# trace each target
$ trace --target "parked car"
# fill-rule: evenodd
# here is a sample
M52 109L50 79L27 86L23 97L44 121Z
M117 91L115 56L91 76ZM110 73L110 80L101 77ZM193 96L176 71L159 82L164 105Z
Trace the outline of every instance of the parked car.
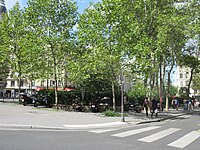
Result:
M34 104L36 99L34 96L27 95L26 93L20 93L21 100L23 105L26 106L27 105Z
M127 111L135 112L140 113L143 108L142 107L139 103L133 102L132 101L130 102L131 101L127 102L128 103L124 104L124 110Z
M49 108L52 108L53 106L53 104L52 97L47 95L38 95L35 100L34 103L34 107L41 106L45 106Z
M111 106L111 99L108 97L99 98L101 97L98 98L92 101L91 106L91 111L94 112L101 112L105 111L109 109L109 106Z

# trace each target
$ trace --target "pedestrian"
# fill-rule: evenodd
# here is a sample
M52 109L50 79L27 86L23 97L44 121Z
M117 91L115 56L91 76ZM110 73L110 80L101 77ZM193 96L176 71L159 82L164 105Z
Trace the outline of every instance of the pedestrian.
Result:
M154 112L155 114L155 116L158 117L157 114L158 114L157 107L158 101L157 103L155 96L154 99L153 98L151 106L152 110L151 117L152 119Z
M148 111L149 103L147 98L145 98L144 101L144 106L146 114L147 117L148 115Z
M175 100L172 100L172 104L174 110L175 108Z
M178 111L179 103L178 99L175 99L175 105L176 111L177 109Z
M192 100L190 98L188 101L188 112L192 111Z
M184 105L184 110L187 110L188 108L188 102L185 98L183 101Z
M192 111L194 111L195 105L195 101L196 103L195 98L193 98L192 101Z

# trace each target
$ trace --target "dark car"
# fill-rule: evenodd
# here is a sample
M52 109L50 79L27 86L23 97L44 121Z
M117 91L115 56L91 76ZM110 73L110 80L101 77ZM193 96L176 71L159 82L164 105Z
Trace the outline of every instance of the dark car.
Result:
M135 112L140 113L143 108L142 107L139 103L135 102L129 102L131 101L127 102L128 103L124 104L124 110L127 111Z
M35 100L35 98L25 93L21 93L20 95L22 103L24 106L31 104L34 104Z
M53 106L53 101L51 96L45 95L37 95L35 100L34 103L34 107L41 106L45 106L49 108L52 108Z
M98 98L92 101L91 106L91 111L94 112L101 112L105 111L109 109L109 106L113 105L110 103L112 103L110 98L108 97L104 97L102 98Z

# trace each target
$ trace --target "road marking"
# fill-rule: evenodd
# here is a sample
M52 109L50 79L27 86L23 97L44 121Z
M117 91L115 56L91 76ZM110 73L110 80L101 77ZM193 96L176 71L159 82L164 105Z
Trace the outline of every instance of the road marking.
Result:
M177 128L170 128L168 129L167 129L157 133L151 135L137 140L140 140L138 141L148 142L152 142L167 136L175 132L181 130Z
M98 133L103 133L117 130L119 129L98 129L96 130L91 130L87 132Z
M62 126L66 126L64 127L72 129L85 128L91 128L102 127L113 126L124 125L128 124L125 122L111 122L109 123L92 124L88 124L76 125L65 125L65 124Z
M200 137L200 132L196 131L193 131L191 132L179 139L167 145L170 146L180 148L184 148L185 147L194 141L198 138Z
M114 134L110 136L121 137L125 137L140 133L147 131L148 131L159 128L161 127L157 126L151 126L153 127L149 127L138 129L128 131L115 134Z
M186 119L191 117L193 115L182 115L184 116L180 116L179 118L183 118Z
M176 120L171 120L168 122L174 122L178 120Z

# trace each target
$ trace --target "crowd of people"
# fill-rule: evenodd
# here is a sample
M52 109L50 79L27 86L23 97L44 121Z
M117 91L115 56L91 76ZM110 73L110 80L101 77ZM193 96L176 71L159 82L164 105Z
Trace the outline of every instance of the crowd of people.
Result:
M148 118L149 113L150 111L151 115L152 118L155 113L155 117L158 117L158 112L164 111L163 110L164 108L162 102L156 99L156 97L153 98L153 99L149 101L148 98L145 98L143 104L145 113ZM196 107L200 107L200 102L198 101L194 98L191 98L187 100L185 98L183 101L183 107L184 105L183 109L186 111L194 111L195 106ZM173 99L171 102L171 108L178 110L180 105L179 100L177 99Z
M162 105L161 101L156 100L155 96L151 101L150 103L148 100L148 98L145 98L144 100L144 104L143 104L147 118L149 114L149 107L150 109L151 116L152 118L155 113L155 117L158 117L158 112L163 111L163 106L160 105Z
M184 105L184 110L191 111L193 111L196 105L196 102L198 102L194 99L187 99L189 100L184 99L183 101Z

